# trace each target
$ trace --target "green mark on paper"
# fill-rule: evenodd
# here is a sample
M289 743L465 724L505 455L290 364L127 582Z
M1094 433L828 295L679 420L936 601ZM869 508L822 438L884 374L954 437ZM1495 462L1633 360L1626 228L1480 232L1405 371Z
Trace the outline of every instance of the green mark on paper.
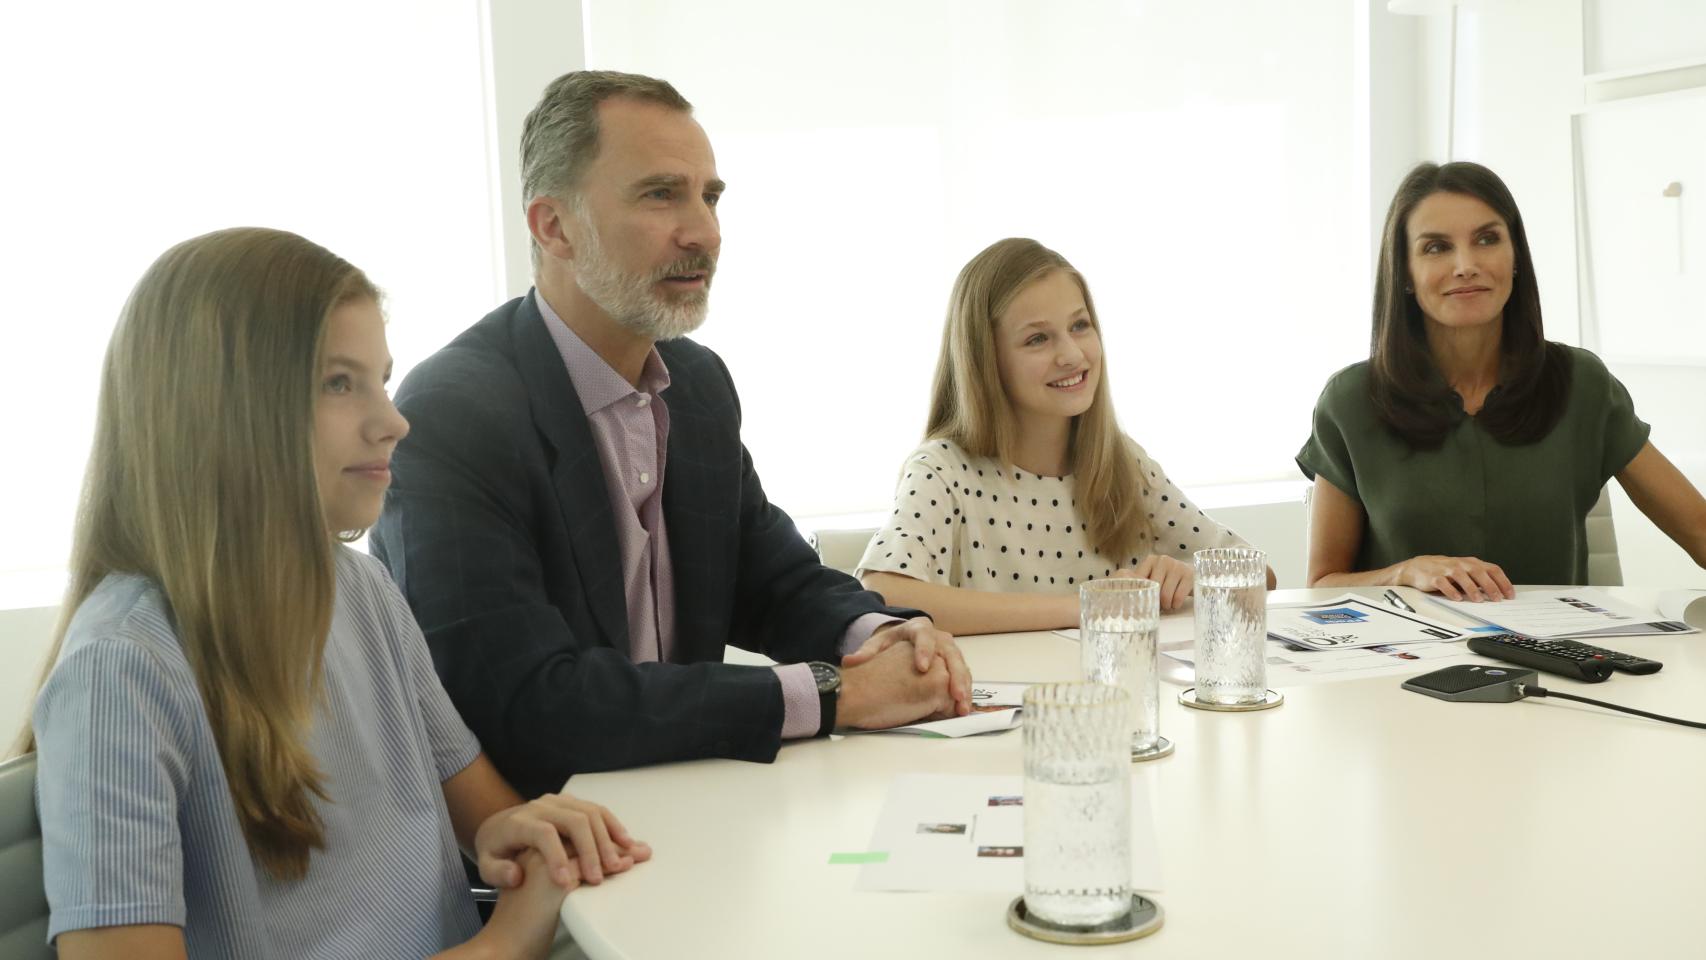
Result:
M881 851L874 851L872 852L851 852L831 853L829 860L830 865L875 863L886 862L889 853Z

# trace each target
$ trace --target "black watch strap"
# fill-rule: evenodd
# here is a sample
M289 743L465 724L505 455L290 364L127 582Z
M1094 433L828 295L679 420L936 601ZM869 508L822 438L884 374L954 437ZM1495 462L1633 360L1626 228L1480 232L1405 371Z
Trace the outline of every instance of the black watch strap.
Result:
M808 664L812 672L817 686L820 708L820 724L815 736L820 737L826 736L835 729L836 712L841 684L841 674L839 668L831 664L823 662L812 662Z
M835 729L836 709L840 691L819 691L820 709L820 726L816 734L817 737L825 737Z

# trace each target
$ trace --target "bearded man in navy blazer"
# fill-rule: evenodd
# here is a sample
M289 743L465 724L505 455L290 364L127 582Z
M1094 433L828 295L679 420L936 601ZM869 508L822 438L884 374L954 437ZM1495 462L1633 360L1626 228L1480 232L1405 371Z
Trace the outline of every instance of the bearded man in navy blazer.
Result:
M968 713L971 679L951 638L914 611L890 609L850 577L822 566L787 515L768 501L740 438L741 412L730 374L715 353L682 337L703 322L720 246L717 205L723 190L709 141L680 94L664 81L622 73L581 71L554 80L526 121L522 143L523 194L534 245L535 289L491 313L408 374L396 397L413 430L394 455L393 484L371 542L415 610L448 693L501 771L525 793L557 791L571 774L705 756L770 762L784 739L824 735L834 726L876 728ZM784 665L771 668L721 663L726 643L761 652Z

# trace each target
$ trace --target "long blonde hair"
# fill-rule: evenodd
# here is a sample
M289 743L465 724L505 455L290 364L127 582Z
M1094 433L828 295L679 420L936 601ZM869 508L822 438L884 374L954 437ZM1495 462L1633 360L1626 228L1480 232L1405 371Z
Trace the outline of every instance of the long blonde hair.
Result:
M1100 336L1100 323L1085 279L1063 256L1028 238L1007 238L994 243L972 258L960 271L951 294L933 386L925 437L952 441L971 455L993 457L1011 464L1019 429L1017 417L1002 385L997 360L996 321L1025 287L1057 271L1064 271L1078 284L1093 327ZM1072 419L1067 458L1076 484L1076 500L1092 543L1103 556L1118 563L1149 553L1152 531L1139 499L1140 469L1134 451L1118 425L1109 396L1106 356L1088 411Z
M312 465L314 410L327 317L338 305L379 295L360 270L300 236L275 230L242 227L199 236L167 250L143 275L122 310L105 358L94 442L79 508L68 588L47 669L52 668L75 610L109 574L140 574L160 587L202 698L250 853L277 879L296 880L306 873L311 849L323 847L324 829L312 798L327 799L323 776L307 746L335 594L334 553ZM26 727L19 746L33 749L33 731Z

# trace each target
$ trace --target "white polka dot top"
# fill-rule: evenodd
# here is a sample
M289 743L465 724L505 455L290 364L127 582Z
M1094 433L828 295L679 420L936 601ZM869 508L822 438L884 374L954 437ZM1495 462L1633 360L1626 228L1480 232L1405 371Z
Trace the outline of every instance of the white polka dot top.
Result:
M1040 477L989 458L968 456L953 442L931 439L907 456L896 491L893 514L873 537L859 565L859 572L892 572L934 584L1001 592L1074 592L1081 582L1111 575L1116 569L1133 566L1145 555L1158 552L1190 563L1195 550L1249 544L1189 502L1157 463L1133 442L1143 479L1142 508L1148 512L1154 536L1152 548L1139 556L1108 558L1093 550L1077 507L1074 477Z

